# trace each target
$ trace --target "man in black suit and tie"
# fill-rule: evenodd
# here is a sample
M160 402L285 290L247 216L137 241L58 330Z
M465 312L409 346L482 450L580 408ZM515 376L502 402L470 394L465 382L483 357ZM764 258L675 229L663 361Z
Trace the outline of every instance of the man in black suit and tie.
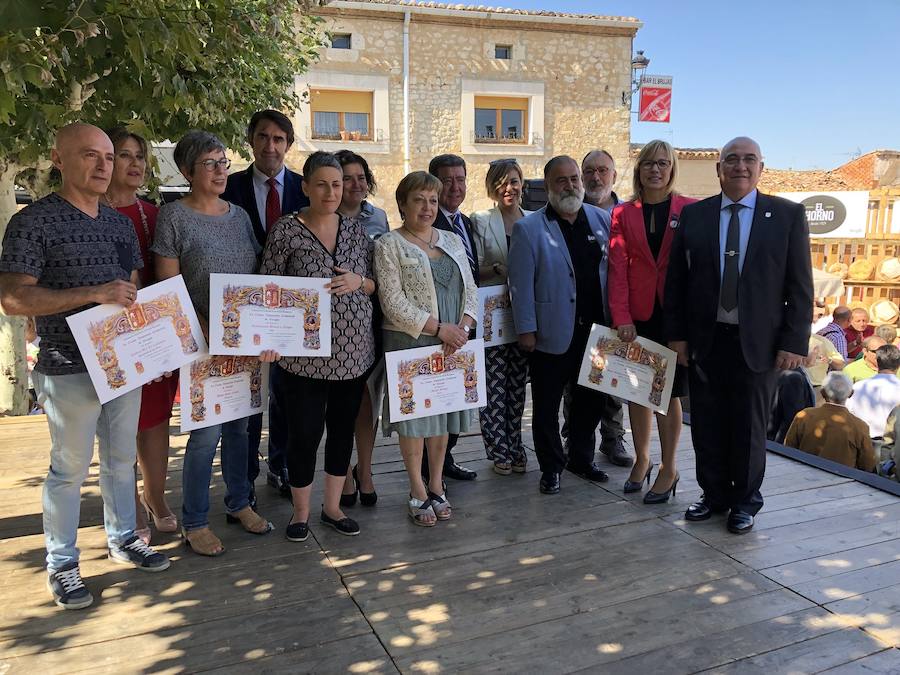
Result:
M452 154L445 154L434 157L429 164L428 172L438 178L442 184L442 189L438 199L439 209L434 224L435 228L455 233L462 239L475 282L479 285L479 275L478 256L472 231L472 225L470 219L458 210L466 196L466 165L463 158ZM450 434L444 461L443 476L459 480L473 480L478 476L476 472L455 463L451 452L458 440L458 434ZM427 473L427 462L423 461L423 470Z
M289 118L277 110L263 110L254 114L248 124L247 141L251 145L254 161L246 170L229 175L223 199L241 207L249 214L258 242L264 247L268 231L274 222L283 215L298 211L310 203L301 188L302 175L285 168L284 156L294 142L294 130ZM291 496L283 450L286 428L277 400L273 397L274 388L270 387L269 411L268 482L285 496ZM259 448L261 437L262 413L251 417L248 424L249 446L249 459L248 476L252 486L259 473ZM273 377L277 377L278 368L274 367L270 371ZM255 490L251 495L251 505L255 505Z
M764 478L766 432L778 371L798 367L807 353L812 318L813 291L808 228L803 205L759 193L756 188L764 165L758 143L741 136L724 145L717 164L722 193L684 208L672 245L665 292L665 324L670 347L677 352L679 362L689 366L692 438L696 456L696 473L704 496L686 510L685 518L690 521L706 520L715 512L729 511L727 528L736 535L749 532L763 503L760 487Z

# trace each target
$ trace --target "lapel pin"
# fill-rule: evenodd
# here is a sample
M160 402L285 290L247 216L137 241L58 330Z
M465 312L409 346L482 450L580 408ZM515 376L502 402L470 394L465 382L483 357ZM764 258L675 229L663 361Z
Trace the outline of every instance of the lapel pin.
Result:
M766 218L770 218L771 216L771 212L765 212L765 216Z

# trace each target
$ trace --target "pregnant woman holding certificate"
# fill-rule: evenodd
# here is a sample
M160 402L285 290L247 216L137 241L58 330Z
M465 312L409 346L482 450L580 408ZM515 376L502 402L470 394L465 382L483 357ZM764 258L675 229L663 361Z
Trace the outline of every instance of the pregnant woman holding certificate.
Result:
M383 314L384 346L385 352L442 344L444 354L450 354L464 346L477 315L477 291L463 243L457 235L432 227L438 212L438 196L442 187L440 179L419 170L408 175L398 185L395 195L404 226L379 237L375 247L375 268ZM396 430L399 435L399 444L410 482L409 514L415 524L428 527L451 517L451 508L442 486L443 461L449 434L466 432L473 420L473 410L465 410L418 418L391 424L389 402L386 396L382 424L386 437ZM430 476L427 488L421 475L423 444L427 447Z
M671 245L682 207L697 200L674 194L673 187L677 174L677 157L672 147L665 141L650 141L642 148L634 168L632 200L619 206L613 211L610 242L609 283L610 311L620 340L631 342L638 336L663 344L662 313L663 295ZM674 494L678 479L675 461L675 454L682 424L681 396L686 395L686 375L684 366L677 366L667 415L656 414L661 444L662 460L656 481L644 497L645 504L665 503ZM645 481L649 484L653 468L650 456L650 433L653 414L650 409L635 403L629 403L629 415L637 458L624 488L625 493L640 492Z

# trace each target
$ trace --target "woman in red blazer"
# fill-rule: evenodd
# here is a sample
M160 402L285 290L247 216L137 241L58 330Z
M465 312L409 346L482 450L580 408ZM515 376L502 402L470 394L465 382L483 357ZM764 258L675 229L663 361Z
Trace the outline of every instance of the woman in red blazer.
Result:
M609 282L609 300L613 323L621 340L631 343L638 335L664 345L662 304L670 250L681 209L696 200L675 194L672 189L677 175L677 157L671 145L664 141L656 140L646 144L639 153L633 175L634 196L631 201L620 205L613 211L610 241ZM674 493L679 478L676 470L675 455L682 424L681 396L686 394L686 374L684 367L677 366L667 415L656 414L662 452L662 459L656 481L644 498L644 504L666 503ZM654 466L650 458L651 409L629 402L629 411L636 457L631 474L624 487L625 493L641 491L644 481L649 485Z

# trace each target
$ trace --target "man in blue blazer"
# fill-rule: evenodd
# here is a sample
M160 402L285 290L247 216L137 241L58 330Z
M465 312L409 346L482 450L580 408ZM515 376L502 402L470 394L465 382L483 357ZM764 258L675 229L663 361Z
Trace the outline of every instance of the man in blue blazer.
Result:
M520 347L529 354L533 407L533 438L541 470L540 491L546 494L559 493L562 468L591 480L605 482L609 476L594 463L593 435L606 401L606 394L575 385L592 324L608 324L607 276L610 217L605 210L585 204L581 170L577 162L569 156L556 156L543 167L549 204L514 224L509 253L509 284L514 319ZM564 388L568 385L572 387L569 427L569 455L567 464L559 432L559 408Z
M249 214L258 242L264 247L267 234L273 223L284 214L293 213L310 204L301 187L302 175L285 168L284 156L294 142L294 130L289 118L277 110L263 110L254 114L248 125L247 138L255 160L246 170L229 175L223 199L243 208ZM286 429L277 401L270 393L269 413L268 482L285 496L291 496L283 452ZM249 442L249 458L248 475L252 486L259 473L259 448L261 437L262 413L250 418L248 426ZM272 367L272 378L277 377L278 368ZM251 495L251 505L255 505L255 490Z

